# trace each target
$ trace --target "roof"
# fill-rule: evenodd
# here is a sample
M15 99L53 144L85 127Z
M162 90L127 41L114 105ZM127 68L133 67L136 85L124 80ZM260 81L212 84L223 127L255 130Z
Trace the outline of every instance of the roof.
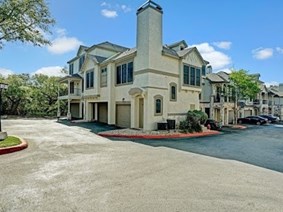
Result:
M166 45L170 48L173 48L181 45L182 43L185 47L186 49L188 46L186 42L184 41L186 40L181 40L183 41L179 41L169 45Z
M163 46L162 52L167 55L177 57L179 58L179 56L175 50L171 49L166 46Z
M178 51L177 54L181 57L185 56L187 54L192 51L195 47L190 47L192 48L187 48L183 50Z
M137 13L137 14L141 12L147 8L150 7L162 13L163 13L162 8L161 6L151 0L146 1L143 5L142 5L138 8Z
M280 92L278 86L272 86L274 87L270 87L268 90L268 92L274 94L274 95L279 97L283 97L283 93L281 90Z
M98 47L103 48L109 50L111 50L117 52L122 52L127 50L128 48L126 47L111 43L112 42L105 41L107 42L101 42L103 43L96 44L87 49L86 51L89 51L93 49Z
M107 59L106 57L103 57L95 55L90 55L89 53L88 57L93 60L97 63L101 63Z
M218 75L227 82L230 82L229 74L228 74L225 72L221 71L216 74Z
M67 80L68 79L79 79L79 80L83 78L77 73L76 74L68 75L59 79L59 82L63 82Z
M213 83L223 83L228 81L225 80L217 74L215 73L209 73L211 74L207 74L206 77L207 79Z
M118 60L124 57L130 56L131 55L135 53L136 53L137 49L135 48L131 48L133 49L129 49L125 51L116 57L115 56L114 60Z

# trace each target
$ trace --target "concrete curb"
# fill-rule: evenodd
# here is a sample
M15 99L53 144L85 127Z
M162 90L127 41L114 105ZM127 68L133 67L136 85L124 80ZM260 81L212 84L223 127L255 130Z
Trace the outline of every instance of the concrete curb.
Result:
M142 134L132 135L118 134L104 133L102 132L97 134L104 137L110 137L123 138L142 139L157 139L182 138L201 137L205 136L216 135L220 134L220 132L211 130L210 131L198 133L187 133L189 134L182 133L174 134L166 135L168 134L150 135L151 134L147 135Z
M21 142L22 143L16 146L1 148L0 149L0 155L5 154L6 154L22 150L28 147L28 143L24 140L21 138L17 136L12 136L15 137L16 137L20 139Z

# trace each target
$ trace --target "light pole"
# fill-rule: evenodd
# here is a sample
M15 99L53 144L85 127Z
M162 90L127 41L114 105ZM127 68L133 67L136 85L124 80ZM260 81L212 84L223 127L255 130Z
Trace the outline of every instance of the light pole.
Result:
M8 84L4 83L0 83L0 140L3 140L7 137L7 133L6 132L2 132L1 122L2 108L2 91L7 89L8 88Z

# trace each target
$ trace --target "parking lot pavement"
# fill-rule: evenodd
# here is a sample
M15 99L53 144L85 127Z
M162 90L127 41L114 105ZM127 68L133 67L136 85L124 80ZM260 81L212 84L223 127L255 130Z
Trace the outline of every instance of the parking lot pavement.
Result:
M202 138L178 139L169 139L156 141L154 140L145 140L141 139L132 141L156 147L162 146L195 153L219 158L235 160L247 163L277 171L283 172L283 141L282 137L283 133L282 125L265 125L261 126L247 125L247 129L243 130L227 128L223 128L222 135Z
M39 211L131 211L227 211L280 211L283 207L283 174L266 169L231 160L224 160L169 148L159 147L158 148L127 141L113 141L97 136L88 129L75 126L62 125L53 120L4 120L3 129L7 131L9 135L16 134L29 142L29 148L19 152L0 156L0 211L18 211L22 212ZM205 145L204 139L201 143Z

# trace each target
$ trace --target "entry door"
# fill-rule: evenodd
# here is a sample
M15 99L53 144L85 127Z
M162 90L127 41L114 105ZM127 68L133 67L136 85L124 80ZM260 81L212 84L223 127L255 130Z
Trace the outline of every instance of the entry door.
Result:
M144 116L144 99L139 99L139 128L143 128Z

